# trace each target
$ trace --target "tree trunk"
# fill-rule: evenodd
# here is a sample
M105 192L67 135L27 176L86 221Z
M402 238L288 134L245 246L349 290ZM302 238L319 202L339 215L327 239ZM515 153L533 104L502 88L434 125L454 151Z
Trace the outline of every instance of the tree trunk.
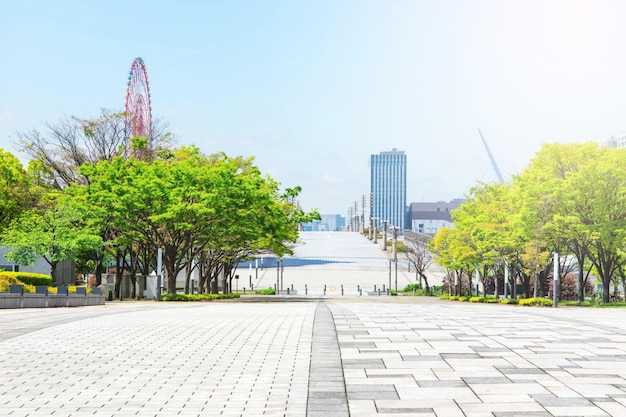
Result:
M198 288L198 293L202 294L205 293L204 288L206 281L204 264L204 260L200 259L198 266L198 273L199 277Z
M94 261L95 261L95 272L94 270L95 278L95 282L96 286L98 286L102 284L102 268L104 260L104 252L101 252L96 254Z
M430 288L428 282L428 280L426 276L422 274L420 274L420 289L421 287L421 282L422 278L424 280L425 288L425 293L428 295L430 295Z
M119 249L116 253L116 269L114 289L115 294L116 298L121 299L122 297L121 288L121 284L123 276L123 253Z
M56 287L57 285L57 279L56 275L57 263L56 261L49 261L49 264L51 268L51 275L53 282L53 286Z

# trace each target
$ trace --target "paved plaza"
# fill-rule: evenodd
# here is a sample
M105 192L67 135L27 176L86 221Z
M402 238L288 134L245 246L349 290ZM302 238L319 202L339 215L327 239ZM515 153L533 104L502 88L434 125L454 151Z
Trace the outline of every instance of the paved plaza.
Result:
M368 416L389 414L406 416L626 416L626 323L623 310L533 308L446 302L419 297L353 298L291 302L282 297L280 302L259 302L251 300L194 304L117 302L99 308L0 310L0 415L7 416L300 416Z
M246 296L239 300L198 303L117 302L95 307L0 310L0 416L94 416L98 417L163 416L291 416L295 417L436 416L506 417L517 416L626 416L626 311L620 309L542 308L453 302L424 297L346 296L301 295L268 297Z
M276 260L272 257L264 259L265 268L254 268L255 261L247 264L253 267L248 270L245 266L238 272L241 278L237 284L241 290L244 287L250 288L250 282L257 288L274 288L276 284L284 291L288 288L295 290L297 294L320 295L341 295L342 291L344 295L358 295L365 296L377 294L379 290L391 288L401 290L408 284L416 281L415 270L411 270L405 256L400 252L397 263L391 262L391 250L384 251L382 238L375 242L356 233L338 232L301 232L302 241L295 246L294 256L284 256L283 261L285 267L280 270L276 269ZM442 269L433 265L428 271L429 285L441 285ZM260 260L255 264L260 266Z

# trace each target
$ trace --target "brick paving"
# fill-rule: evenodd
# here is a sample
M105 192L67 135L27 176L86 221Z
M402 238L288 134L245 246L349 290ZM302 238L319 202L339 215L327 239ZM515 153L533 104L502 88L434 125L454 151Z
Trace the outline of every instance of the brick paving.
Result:
M96 416L117 417L140 416L256 416L332 417L399 416L436 417L589 416L626 416L626 313L623 309L542 308L450 302L421 297L301 297L247 297L239 301L197 303L115 302L100 307L0 310L0 416Z

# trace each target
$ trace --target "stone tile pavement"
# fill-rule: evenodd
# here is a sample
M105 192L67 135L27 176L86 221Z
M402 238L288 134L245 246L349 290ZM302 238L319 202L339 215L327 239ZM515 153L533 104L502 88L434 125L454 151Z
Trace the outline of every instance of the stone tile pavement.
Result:
M626 416L626 310L532 308L439 301L420 297L343 298L299 297L296 303L285 296L245 302L181 303L109 303L101 308L0 310L0 416L329 416L466 416L470 417L553 416Z

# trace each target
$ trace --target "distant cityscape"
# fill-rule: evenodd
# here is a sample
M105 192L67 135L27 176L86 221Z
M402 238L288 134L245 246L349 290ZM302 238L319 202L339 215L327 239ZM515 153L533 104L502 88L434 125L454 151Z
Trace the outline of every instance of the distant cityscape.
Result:
M363 195L347 208L346 215L336 214L322 214L320 220L302 225L304 231L340 231L351 230L356 231L376 226L380 231L383 220L391 227L395 227L402 230L406 229L418 233L435 234L439 228L452 226L451 211L460 206L464 200L459 198L448 202L441 201L433 202L413 202L408 205L406 201L407 189L407 157L404 151L395 148L390 151L385 151L370 156L370 193Z
M462 198L455 198L448 202L444 201L428 202L412 202L407 205L406 200L407 185L406 181L407 159L405 152L395 148L390 151L385 151L370 156L370 194L362 195L359 200L355 200L348 208L345 216L340 214L322 214L320 220L302 225L304 231L339 231L352 230L359 231L362 222L365 228L372 227L374 222L380 231L383 221L387 221L389 226L411 231L417 233L436 234L439 229L453 226L451 211L459 207L466 200ZM612 136L604 142L606 147L613 148L626 148L626 133L619 136Z

